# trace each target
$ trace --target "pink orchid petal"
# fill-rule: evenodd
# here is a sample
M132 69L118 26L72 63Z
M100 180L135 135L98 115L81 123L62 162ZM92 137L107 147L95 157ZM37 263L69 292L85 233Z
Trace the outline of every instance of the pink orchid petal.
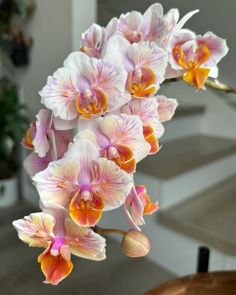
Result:
M49 204L57 204L66 207L70 201L70 200L78 190L78 181L77 181L80 169L80 165L75 159L71 159L63 158L63 159L56 161L50 163L47 169L38 173L32 178L39 193L42 203L46 206Z
M71 253L77 256L87 259L98 261L102 260L106 258L105 251L106 242L105 239L90 229L85 227L80 227L75 224L71 219L67 218L65 221L66 239L67 243L68 242Z
M31 153L29 156L28 155L24 161L24 167L27 172L31 177L35 175L37 173L47 168L49 163L52 161L50 154L48 154L44 157L43 158L39 157L37 153Z
M124 202L126 197L131 190L132 182L131 176L127 173L119 168L113 161L108 160L104 158L100 158L97 162L93 169L93 174L92 191L98 194L103 199L104 205L104 211L109 210L117 208L121 206Z
M59 117L65 120L71 120L75 119L78 115L75 105L75 101L78 91L76 83L76 77L75 72L71 69L63 67L65 68L59 68L53 75L48 77L47 84L39 93L42 99L42 103L49 109L53 111L54 116Z
M125 206L126 206L126 210L128 211L128 207L132 206L131 207L131 217L136 225L139 226L144 224L145 223L143 218L143 214L144 208L142 203L135 189L136 188L133 188L129 196L130 200L130 204L127 203Z
M77 127L78 121L78 119L76 118L72 120L64 120L59 117L54 117L53 120L53 125L56 130L60 130L64 131L72 129Z
M34 138L32 142L34 147L35 152L39 154L40 157L45 157L47 152L49 151L49 144L47 136L47 129L50 128L50 113L49 111L45 109L41 109L37 115L36 116L37 119L36 124L36 133Z
M228 48L225 40L217 36L213 33L212 32L208 32L202 36L197 36L197 42L199 46L203 46L206 45L210 51L210 58L202 65L205 67L212 67L216 66L219 61L228 53Z
M161 4L157 3L151 5L146 11L143 16L143 26L142 30L144 33L146 42L147 41L155 41L157 42L162 38L166 31L166 27L163 15L163 8Z
M54 226L55 224L55 220L51 215L44 213L40 212L42 213L33 213L28 216L27 216L22 219L14 220L13 225L17 231L20 239L31 246L36 247L47 247L49 242L53 237L54 236L53 231Z
M156 97L158 105L158 113L160 121L161 122L163 122L171 120L174 115L176 109L178 105L178 103L176 99L168 98L162 95L161 95L156 96Z
M100 26L96 24L93 24L86 32L82 34L82 38L81 47L82 51L91 57L100 58L102 49L104 34L104 29Z

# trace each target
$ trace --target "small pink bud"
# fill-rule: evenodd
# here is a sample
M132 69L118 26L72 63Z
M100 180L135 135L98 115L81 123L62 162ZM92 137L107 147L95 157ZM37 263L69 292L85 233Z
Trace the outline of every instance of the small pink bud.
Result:
M148 254L150 250L150 243L148 239L141 231L135 230L130 230L124 234L123 239L121 245L122 250L124 254L130 257L142 257Z

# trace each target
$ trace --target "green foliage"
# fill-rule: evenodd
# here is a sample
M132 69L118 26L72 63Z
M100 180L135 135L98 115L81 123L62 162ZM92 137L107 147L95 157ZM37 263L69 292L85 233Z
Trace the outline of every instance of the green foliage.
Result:
M14 170L16 162L14 158L14 152L16 147L20 142L22 138L26 128L28 121L23 113L24 113L25 106L19 103L17 95L17 90L16 86L6 79L2 79L0 82L0 178L2 178L4 174L8 175L10 170Z

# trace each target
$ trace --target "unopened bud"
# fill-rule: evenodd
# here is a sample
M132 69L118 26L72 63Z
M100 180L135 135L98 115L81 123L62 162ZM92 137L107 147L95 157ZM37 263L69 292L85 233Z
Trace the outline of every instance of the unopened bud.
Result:
M150 243L148 239L141 231L135 230L130 230L124 234L121 246L122 250L124 254L130 257L142 257L148 254L150 250Z

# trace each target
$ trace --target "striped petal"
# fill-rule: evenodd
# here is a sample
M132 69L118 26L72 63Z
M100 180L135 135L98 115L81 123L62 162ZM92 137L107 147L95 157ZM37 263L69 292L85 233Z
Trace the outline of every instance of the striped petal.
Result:
M87 259L99 261L105 259L105 248L106 244L105 239L90 229L85 227L80 227L74 223L71 219L67 218L65 221L66 236L66 240L69 245L69 246L71 253L77 256Z
M98 160L96 165L94 165L93 171L92 192L98 194L102 199L104 203L104 211L109 210L117 208L123 204L127 195L130 192L132 184L132 179L130 175L124 171L119 168L113 161L108 160L104 158Z
M50 214L42 213L33 213L28 216L27 216L22 219L16 220L13 222L13 226L14 226L18 233L19 238L24 242L34 247L47 247L49 242L53 238L54 234L53 235L53 230L55 223L55 219Z

